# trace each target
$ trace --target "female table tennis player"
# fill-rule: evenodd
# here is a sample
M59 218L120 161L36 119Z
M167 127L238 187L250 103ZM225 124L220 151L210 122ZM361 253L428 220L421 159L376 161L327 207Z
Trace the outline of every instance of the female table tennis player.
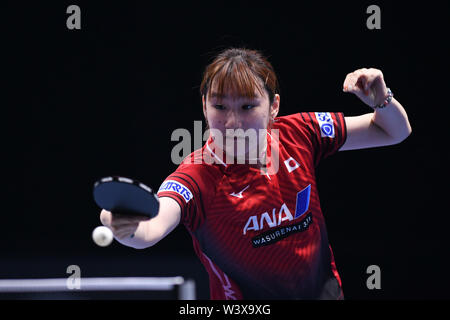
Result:
M402 142L412 132L406 112L386 85L381 71L373 68L363 68L348 74L343 82L343 91L353 93L366 104L373 108L373 112L354 117L344 117L343 113L323 112L304 112L277 117L280 106L277 79L272 66L260 52L254 50L231 48L222 52L206 68L200 89L204 115L211 133L206 143L185 159L173 173L168 176L159 189L160 209L156 217L145 222L139 217L114 216L104 209L101 213L101 222L112 229L117 240L125 245L136 248L145 248L156 244L181 222L191 234L195 251L209 274L211 299L343 299L342 285L328 240L324 218L320 206L314 170L321 160L338 151L393 145ZM249 145L239 151L226 139L227 129L262 130L265 137L257 148L257 161L251 161ZM267 147L273 143L275 128L278 132L276 152ZM277 170L267 170L268 165L275 161L279 164ZM242 161L227 161L229 153Z

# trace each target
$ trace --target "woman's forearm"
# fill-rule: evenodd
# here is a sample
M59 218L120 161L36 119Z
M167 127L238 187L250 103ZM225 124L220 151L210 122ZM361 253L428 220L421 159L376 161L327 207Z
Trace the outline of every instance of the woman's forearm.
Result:
M401 104L394 98L385 108L376 108L372 118L372 121L395 141L400 142L407 138L411 134L412 130L408 118L407 114L405 110Z
M136 229L135 233L131 236L122 238L114 237L118 242L124 245L138 249L143 249L152 246L157 243L161 238L157 236L158 234L156 231L158 230L154 225L153 221L144 221L139 223L139 227Z

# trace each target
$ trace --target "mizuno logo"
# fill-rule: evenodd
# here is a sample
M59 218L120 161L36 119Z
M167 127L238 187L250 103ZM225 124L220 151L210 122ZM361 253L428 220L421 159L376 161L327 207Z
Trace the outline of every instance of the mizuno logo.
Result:
M237 193L234 192L229 195L239 198L243 198L243 197L242 193L247 189L248 189L250 185L249 185L244 188L244 189Z

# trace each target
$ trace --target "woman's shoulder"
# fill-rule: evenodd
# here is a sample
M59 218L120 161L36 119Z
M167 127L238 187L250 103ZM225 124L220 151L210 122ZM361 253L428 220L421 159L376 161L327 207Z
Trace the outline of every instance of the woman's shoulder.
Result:
M210 159L207 153L201 152L203 150L201 149L195 151L183 160L174 173L189 176L193 180L199 183L203 184L207 183L209 184L213 181L219 180L223 177L223 173L220 169L219 165Z
M297 140L301 135L302 137L307 135L307 130L310 128L312 120L309 113L305 112L300 112L298 113L280 116L275 118L273 123L272 130L275 129L279 130L280 134L280 138L284 137L289 141L293 140Z
M274 125L282 126L282 125L286 126L287 125L292 125L293 123L297 125L306 125L311 119L311 112L297 112L299 113L295 113L287 115L279 116L274 119Z

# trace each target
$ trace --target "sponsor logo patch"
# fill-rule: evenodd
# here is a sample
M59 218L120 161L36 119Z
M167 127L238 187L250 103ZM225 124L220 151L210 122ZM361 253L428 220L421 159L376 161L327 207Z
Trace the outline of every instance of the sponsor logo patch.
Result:
M258 215L250 216L243 230L243 235L246 235L249 231L253 232L269 228L270 230L266 231L255 236L251 240L253 247L256 248L272 244L289 236L296 233L306 231L312 222L312 214L309 209L311 190L311 185L308 185L307 187L297 193L296 205L295 209L295 213L294 217L285 203L284 202L280 209L273 208L271 216L268 211ZM297 221L290 225L281 227L279 226L285 221Z
M295 233L303 232L307 230L312 221L312 215L310 211L304 219L291 225L286 226L275 229L270 230L258 235L252 239L252 244L254 248L262 247L263 246L270 245L279 241Z
M186 203L188 203L193 197L193 195L191 191L185 186L181 183L177 181L171 180L166 180L160 187L158 191L158 193L164 191L168 191L175 192L182 196Z
M315 112L315 115L320 127L321 137L327 137L334 138L335 136L334 122L329 112Z

